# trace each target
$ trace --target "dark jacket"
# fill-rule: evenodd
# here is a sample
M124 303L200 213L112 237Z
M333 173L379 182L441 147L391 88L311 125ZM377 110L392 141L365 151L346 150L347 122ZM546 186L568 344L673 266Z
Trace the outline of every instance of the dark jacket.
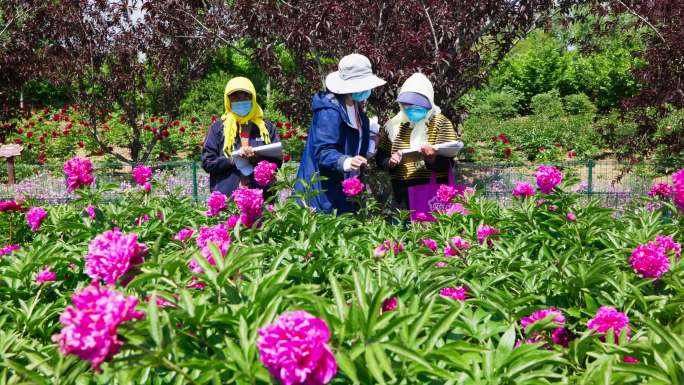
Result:
M201 158L202 160L202 167L210 176L210 191L219 191L228 196L239 187L240 179L240 172L237 168L232 158L226 157L223 151L224 141L224 131L222 121L218 120L210 126L205 140ZM258 128L250 121L251 128L249 141L251 146L255 148L266 144L260 136ZM271 122L266 121L266 126L269 131L270 139L271 143L275 143L280 142L278 131ZM241 148L241 141L239 137L239 129L235 141L233 151L237 150ZM283 160L279 159L259 158L259 160L264 159L276 163L280 166ZM252 188L257 187L252 174L250 177Z
M318 211L329 213L336 209L338 214L355 210L342 191L341 182L348 176L343 169L345 159L358 155L367 156L369 144L369 121L365 113L359 108L362 125L361 132L361 146L359 152L359 131L353 127L347 114L343 96L327 92L319 92L312 98L313 119L309 129L307 142L301 160L297 176L298 182L295 189L300 192L306 191L301 181L305 181L309 186L309 190L319 190L319 194L311 198L307 203ZM317 176L327 178L311 184L311 180Z

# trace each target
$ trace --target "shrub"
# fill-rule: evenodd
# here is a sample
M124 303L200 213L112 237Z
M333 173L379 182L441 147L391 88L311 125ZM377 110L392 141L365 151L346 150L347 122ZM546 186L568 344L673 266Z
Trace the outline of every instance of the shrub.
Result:
M532 112L536 115L551 118L555 118L560 117L563 113L563 104L559 93L556 89L551 91L535 95L531 100L531 105Z
M594 115L597 110L596 106L592 103L588 96L582 93L576 94L568 95L563 98L563 104L565 112L571 115L576 115L585 114Z
M498 91L488 91L476 94L474 98L473 105L470 109L471 113L476 116L487 117L491 117L501 119L507 119L515 116L518 112L521 95L509 89Z

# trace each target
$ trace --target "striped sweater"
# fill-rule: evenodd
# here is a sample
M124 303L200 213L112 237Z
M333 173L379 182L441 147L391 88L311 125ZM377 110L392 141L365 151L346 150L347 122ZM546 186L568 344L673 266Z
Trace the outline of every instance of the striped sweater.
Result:
M410 148L411 125L407 122L402 124L393 143L384 128L380 132L378 144L378 163L385 169L388 160L391 155L397 151ZM458 140L457 134L451 121L442 114L438 114L432 117L427 127L427 133L428 143L433 145ZM432 170L425 167L425 161L421 161L406 163L398 165L389 171L393 180L403 180L426 179L430 178ZM443 177L447 176L448 165L446 169L442 167L437 167L440 171L436 172L438 177Z

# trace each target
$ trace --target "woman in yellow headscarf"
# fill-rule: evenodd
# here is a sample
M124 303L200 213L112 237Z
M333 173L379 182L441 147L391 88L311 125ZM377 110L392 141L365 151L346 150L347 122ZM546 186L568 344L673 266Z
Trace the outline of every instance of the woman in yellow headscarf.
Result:
M262 108L257 103L255 87L249 79L242 77L232 78L227 84L224 93L225 113L221 116L221 120L214 123L209 128L202 152L202 168L210 174L210 191L218 191L229 196L241 185L248 186L253 188L257 187L253 177L253 166L261 159L256 156L253 148L280 141L277 130L271 122L265 120ZM265 159L278 164L282 163L280 159ZM232 156L233 151L239 151L241 156Z

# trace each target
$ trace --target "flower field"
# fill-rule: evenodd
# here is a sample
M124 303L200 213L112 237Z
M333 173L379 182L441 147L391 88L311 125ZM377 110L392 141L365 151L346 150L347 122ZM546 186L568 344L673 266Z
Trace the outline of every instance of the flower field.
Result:
M513 189L514 202L505 208L465 186L440 188L437 198L450 208L434 214L438 221L413 223L374 215L373 203L359 215L330 216L314 214L291 198L264 197L259 190L239 189L232 198L213 193L206 202L197 204L179 194L161 197L152 193L162 186L158 176L141 166L132 173L130 189L104 185L94 189L89 160L75 158L65 164L66 182L77 198L64 205L48 205L24 196L0 204L0 384L13 384L457 384L684 384L684 264L681 259L684 200L684 170L674 174L672 185L655 185L650 196L637 201L620 215L569 190L574 181L551 166L538 168L535 185L522 183ZM259 168L259 181L274 191L287 189L292 181L284 172L264 163ZM346 192L358 203L371 198L360 179L346 181ZM102 199L116 193L116 201Z

